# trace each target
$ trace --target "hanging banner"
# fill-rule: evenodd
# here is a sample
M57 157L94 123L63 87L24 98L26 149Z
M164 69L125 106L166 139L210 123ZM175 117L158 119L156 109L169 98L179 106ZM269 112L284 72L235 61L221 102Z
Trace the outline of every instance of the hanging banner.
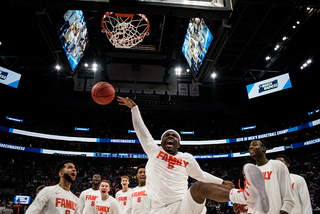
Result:
M179 95L182 96L188 96L188 84L184 83L178 83Z
M17 88L21 77L21 74L15 72L7 69L0 66L0 83L13 87L13 88Z
M192 88L192 84L189 84L189 86L190 96L195 97L199 96L199 89L198 85L195 85L195 87L193 91Z
M78 78L77 83L74 84L74 91L84 91L85 81L85 79L79 79Z

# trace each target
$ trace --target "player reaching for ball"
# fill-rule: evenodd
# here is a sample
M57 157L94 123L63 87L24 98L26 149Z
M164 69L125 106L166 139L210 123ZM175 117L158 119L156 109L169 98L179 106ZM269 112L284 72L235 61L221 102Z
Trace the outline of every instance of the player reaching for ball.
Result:
M245 191L235 190L232 182L223 180L208 173L203 171L195 159L191 154L187 153L178 152L181 140L180 136L176 131L171 129L164 132L161 138L161 146L157 146L143 121L138 107L131 99L117 96L119 105L124 105L131 108L133 124L135 130L143 149L148 156L148 161L146 166L147 184L148 194L152 202L152 209L150 213L162 214L187 214L206 213L205 202L207 198L214 201L223 202L231 201L235 203L244 204L254 207L262 212L268 212L269 208L269 201L265 190L263 174L254 164L248 164L244 166L245 173L250 179L246 182ZM198 180L188 190L188 176Z

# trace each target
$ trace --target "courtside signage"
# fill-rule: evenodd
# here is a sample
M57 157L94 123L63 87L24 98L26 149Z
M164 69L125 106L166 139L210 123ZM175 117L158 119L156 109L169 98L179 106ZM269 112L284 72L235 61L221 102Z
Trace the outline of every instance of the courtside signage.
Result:
M21 77L21 74L15 72L7 69L0 66L0 83L13 87L13 88L17 88Z
M261 96L279 91L290 88L292 87L289 75L287 72L286 74L285 74L268 79L267 79L263 81L257 82L246 86L249 99Z

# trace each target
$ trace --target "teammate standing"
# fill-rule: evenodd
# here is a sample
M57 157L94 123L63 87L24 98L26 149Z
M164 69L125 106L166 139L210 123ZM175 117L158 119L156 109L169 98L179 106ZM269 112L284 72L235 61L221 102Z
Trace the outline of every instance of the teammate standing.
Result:
M121 214L131 214L132 206L131 201L131 197L132 189L129 188L129 184L130 184L128 176L124 175L125 176L121 176L121 181L122 189L117 192L115 196L116 200L118 201L120 206Z
M290 173L290 176L292 184L293 193L295 205L292 210L290 214L312 214L312 210L311 205L310 196L307 185L305 179L301 176L296 174ZM281 161L289 168L289 167L291 163L290 158L285 155L281 154L276 156L276 160L280 160Z
M267 144L264 140L260 139L261 140L254 140L250 143L249 150L250 156L255 160L258 167L262 172L264 176L266 188L270 203L270 209L268 213L273 214L289 214L294 206L294 202L293 193L291 186L291 181L288 169L282 162L274 160L268 160L266 157L266 152ZM261 213L256 210L249 209L248 213L256 214ZM249 175L245 173L247 180Z
M145 166L144 164L137 166L137 174L136 174L138 181L138 186L134 188L132 194L131 193L132 206L132 210L131 214L150 214L151 208L151 201L149 197L148 198L148 193L146 185L146 181Z
M269 203L264 186L264 181L262 173L255 165L251 164L245 165L244 170L246 175L250 174L256 178L248 179L251 184L246 186L246 191L241 192L237 189L233 189L234 185L229 181L225 181L201 170L200 166L192 155L188 153L178 152L181 139L179 134L173 130L168 130L161 136L161 146L157 146L142 119L138 106L130 98L123 98L118 96L119 105L124 105L131 108L133 124L135 130L142 147L148 156L148 161L146 166L148 195L152 202L152 208L150 213L157 214L183 214L206 213L205 204L206 198L220 202L225 202L229 201L242 204L250 204L250 206L255 206L259 210L267 212L269 209ZM188 191L188 176L198 179Z
M100 214L122 214L122 212L120 212L120 208L118 203L115 198L114 198L107 193L109 193L111 184L110 181L106 180L102 180L99 188L100 194L100 195L95 201L95 210L94 212L90 212L90 214L95 214L93 213Z
M66 160L58 164L55 171L59 175L60 179L59 184L52 186L45 187L36 197L32 204L28 207L26 214L70 214L79 213L76 209L78 203L78 199L70 190L71 185L75 181L77 173L76 169L72 161Z
M80 214L90 214L95 212L95 201L100 195L99 187L101 182L101 177L99 174L95 174L92 178L92 188L85 190L80 194L79 201L79 210Z

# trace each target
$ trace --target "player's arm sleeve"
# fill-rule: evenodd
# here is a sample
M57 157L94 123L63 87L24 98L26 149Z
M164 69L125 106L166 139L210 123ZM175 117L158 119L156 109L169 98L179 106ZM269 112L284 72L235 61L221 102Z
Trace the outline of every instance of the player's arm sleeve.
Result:
M134 106L131 110L132 114L133 126L136 132L136 134L140 142L143 149L147 155L151 153L152 153L152 151L158 148L158 147L151 135L149 131L145 125L142 119L138 106Z
M84 209L85 203L85 192L83 191L80 195L78 202L78 207L77 205L79 213L82 214Z
M202 170L199 165L198 163L192 155L190 155L191 157L191 161L190 161L191 166L188 175L193 178L199 181L207 183L213 183L222 184L223 180L223 179L217 177Z
M306 182L303 177L299 177L301 178L299 182L299 193L301 201L303 206L303 210L305 214L312 214L312 211L310 197L308 189Z
M282 163L278 165L278 173L277 173L280 190L280 193L282 201L282 205L281 210L282 210L288 213L291 213L291 211L295 204L294 201L292 186L292 184L289 172L287 167L281 162L279 163Z
M29 207L26 212L26 214L40 214L44 206L46 205L53 193L51 192L49 188L44 188L36 197L35 199Z
M129 206L126 213L129 214L131 214L132 210L132 199L131 198L132 190L128 197L128 204Z
M117 214L122 214L120 210L120 206L118 202L116 201L115 201L112 206L113 207L113 211L115 211L112 213Z

